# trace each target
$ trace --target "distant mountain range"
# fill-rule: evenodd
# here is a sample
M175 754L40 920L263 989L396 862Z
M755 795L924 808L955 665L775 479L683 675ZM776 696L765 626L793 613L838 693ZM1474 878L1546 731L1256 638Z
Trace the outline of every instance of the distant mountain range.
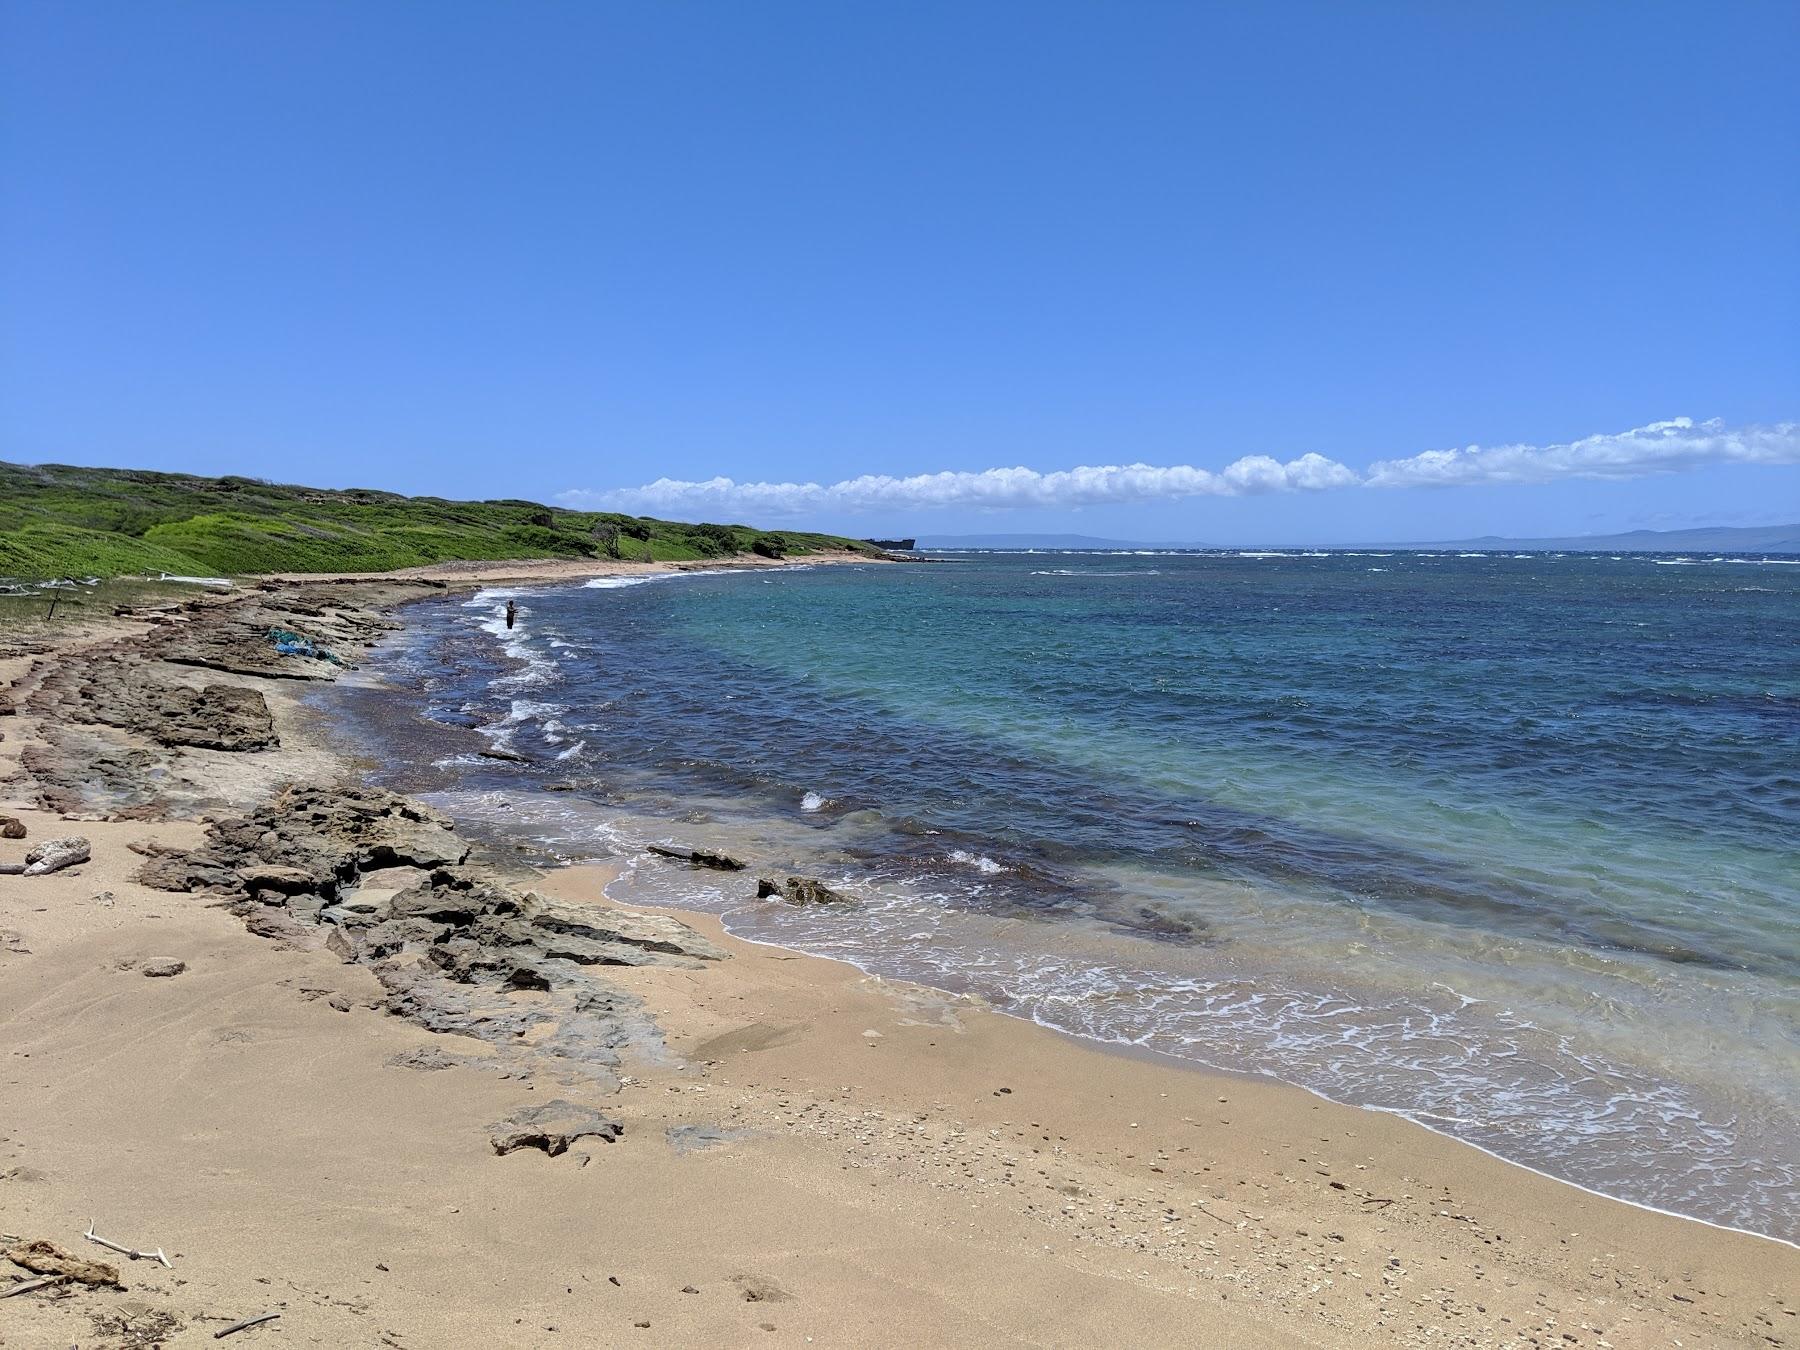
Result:
M1490 536L1437 543L1409 544L1400 547L1468 549L1472 550L1652 552L1773 552L1800 553L1800 524L1745 527L1707 527L1660 531L1646 529L1617 534L1546 538L1509 538Z
M1617 534L1538 538L1484 537L1445 541L1346 545L1339 546L1486 551L1726 552L1800 553L1800 523L1745 527L1707 527L1660 531L1646 529ZM1074 534L1014 534L920 536L916 542L920 549L1073 550L1200 549L1214 546L1192 542L1178 543L1133 541Z
M919 549L983 549L1120 550L1156 548L1200 549L1209 545L1196 543L1150 543L1073 534L1041 534L1016 533L1010 534L920 536L915 540Z

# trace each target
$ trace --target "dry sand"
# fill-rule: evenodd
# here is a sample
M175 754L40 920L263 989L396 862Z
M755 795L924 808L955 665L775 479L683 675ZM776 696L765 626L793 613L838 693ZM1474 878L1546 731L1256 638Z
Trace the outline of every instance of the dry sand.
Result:
M519 1049L430 1031L388 1012L388 992L368 965L345 964L311 937L259 938L211 894L172 894L135 883L136 841L198 846L201 814L249 809L283 781L335 773L291 680L202 674L264 693L282 747L249 753L140 744L144 770L187 785L148 819L63 819L18 764L23 747L72 745L33 711L35 689L118 636L148 642L150 626L127 620L58 631L48 652L0 657L20 715L0 718L0 811L21 817L29 838L0 842L0 862L59 834L88 837L93 861L46 877L0 876L0 1233L107 1259L82 1230L168 1253L173 1268L118 1258L124 1291L65 1285L0 1299L0 1346L200 1345L238 1318L281 1313L228 1342L340 1346L887 1345L1786 1345L1796 1341L1800 1256L1783 1245L1635 1209L1532 1174L1391 1117L1325 1103L1299 1090L1106 1052L921 987L877 980L838 964L732 940L707 915L678 916L731 954L700 968L603 968L606 985L640 997L661 1028L667 1054L623 1063L616 1093ZM625 1126L620 1141L495 1155L489 1124L553 1095L590 1105ZM548 897L600 903L605 868L566 868L534 883ZM151 662L141 677L195 682L195 668ZM0 1260L0 1296L28 1274ZM186 963L174 977L145 973L157 958ZM527 989L507 996L522 1008L549 997Z

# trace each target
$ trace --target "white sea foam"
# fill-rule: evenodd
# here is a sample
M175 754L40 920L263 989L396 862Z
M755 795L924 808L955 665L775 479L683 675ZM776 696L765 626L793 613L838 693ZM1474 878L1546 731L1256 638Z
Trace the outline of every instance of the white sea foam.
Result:
M951 861L964 865L973 867L978 871L987 875L999 874L1005 870L1002 865L989 857L972 853L964 850L955 850L949 856Z
M799 808L805 812L818 812L826 803L826 799L816 792L809 791L804 794Z
M602 576L593 578L583 583L583 589L616 589L629 587L666 579L679 574L669 573L660 573L638 576L631 575L619 576Z

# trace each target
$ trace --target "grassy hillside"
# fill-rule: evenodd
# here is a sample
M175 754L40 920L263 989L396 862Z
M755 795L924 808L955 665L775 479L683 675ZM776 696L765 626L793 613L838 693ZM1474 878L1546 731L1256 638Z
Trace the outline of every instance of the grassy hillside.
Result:
M377 571L456 560L508 560L534 558L619 558L629 560L690 560L752 552L775 556L800 555L822 548L849 548L875 553L867 543L820 534L760 531L743 526L680 523L608 513L569 511L523 501L460 502L358 489L337 491L278 485L235 476L216 479L142 471L0 464L0 577L122 576L146 571L229 575L285 571Z

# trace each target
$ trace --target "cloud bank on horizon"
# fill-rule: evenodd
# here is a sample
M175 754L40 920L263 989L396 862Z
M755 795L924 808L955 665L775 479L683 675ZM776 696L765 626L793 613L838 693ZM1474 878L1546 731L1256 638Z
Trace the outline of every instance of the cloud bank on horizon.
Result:
M602 490L572 489L559 495L568 506L646 512L737 512L767 516L905 509L961 508L994 509L1063 508L1190 498L1366 488L1448 487L1502 484L1540 484L1569 478L1626 480L1720 464L1800 465L1800 422L1729 428L1722 421L1676 418L1617 433L1594 435L1563 444L1482 446L1426 451L1410 457L1375 461L1360 471L1313 452L1285 462L1264 455L1246 456L1216 471L1188 465L1104 465L1043 472L1022 466L895 476L867 475L835 482L740 482L724 476L700 481L663 478L637 487Z

